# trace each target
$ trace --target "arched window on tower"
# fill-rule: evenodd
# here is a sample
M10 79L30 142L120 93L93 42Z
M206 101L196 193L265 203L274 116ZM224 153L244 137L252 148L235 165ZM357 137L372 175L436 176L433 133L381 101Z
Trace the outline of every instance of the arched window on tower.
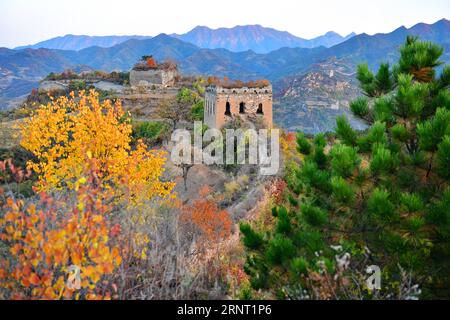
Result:
M245 103L243 102L241 102L239 106L239 113L241 114L245 114Z
M264 114L263 109L263 105L264 104L260 103L257 110L257 114Z
M231 106L229 102L226 102L226 106L225 115L230 116L231 116Z

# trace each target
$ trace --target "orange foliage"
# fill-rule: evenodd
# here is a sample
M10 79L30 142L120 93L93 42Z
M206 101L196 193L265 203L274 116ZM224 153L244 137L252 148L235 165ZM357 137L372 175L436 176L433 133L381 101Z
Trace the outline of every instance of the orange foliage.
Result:
M296 134L294 132L290 132L286 134L286 139L288 143L292 143L296 141Z
M152 57L148 57L146 61L148 67L151 68L157 68L157 64L154 58Z
M192 205L183 208L181 218L184 222L192 224L200 231L202 237L203 237L207 240L216 242L230 236L232 228L232 221L228 212L224 210L220 211L215 201L204 199L199 199L194 201ZM212 191L207 187L203 187L200 191L200 195L204 197Z
M137 256L145 258L149 240L146 232L139 232L138 227L144 230L146 217L140 214L148 210L148 200L168 199L175 184L161 180L166 159L162 151L150 151L141 141L132 149L131 142L131 126L128 115L122 110L120 102L100 101L95 90L88 93L80 92L78 96L62 97L36 110L32 117L23 122L21 145L35 155L36 161L28 162L28 170L33 170L39 178L34 190L40 192L39 196L24 200L17 199L0 189L0 239L7 254L0 256L0 299L107 299L117 297L118 286L113 282L113 273L122 263L122 257ZM11 161L0 162L0 183L11 181L20 182L31 174L13 166ZM133 208L133 226L113 222L124 208ZM76 279L75 285L71 282Z
M109 289L113 284L109 281L114 270L121 264L122 260L116 237L120 231L111 232L111 206L105 205L112 196L94 185L94 175L87 181L83 179L77 183L77 190L60 197L54 197L42 192L39 196L39 201L26 201L7 198L1 211L3 213L0 222L0 238L9 250L9 254L0 259L0 299L109 299L115 294L114 289ZM71 278L71 268L77 268L80 277ZM75 286L69 285L70 280L80 280Z
M297 145L296 140L296 134L291 132L287 133L283 132L280 136L280 146L283 153L286 159L292 158L292 154L297 154L296 149ZM291 153L290 155L288 154Z

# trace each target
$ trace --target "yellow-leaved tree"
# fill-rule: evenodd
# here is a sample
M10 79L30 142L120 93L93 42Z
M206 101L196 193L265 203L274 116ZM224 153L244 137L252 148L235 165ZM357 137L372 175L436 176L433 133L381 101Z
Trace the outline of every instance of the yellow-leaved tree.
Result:
M164 171L165 152L157 150L148 150L147 146L140 141L134 149L131 148L131 138L132 128L129 116L122 108L120 101L112 102L110 100L100 101L97 91L92 90L87 93L82 91L76 96L72 92L69 97L61 97L38 109L28 120L24 121L21 127L22 140L21 145L35 155L37 161L30 161L28 165L39 177L36 187L37 191L46 191L66 188L73 189L77 182L86 173L86 166L90 159L95 159L97 166L97 172L99 180L104 188L113 189L117 196L131 203L136 203L141 200L152 199L156 197L165 198L169 196L174 186L173 182L164 182L161 178Z
M120 102L101 101L96 91L81 92L76 96L72 92L69 97L53 98L50 103L37 109L21 126L21 145L36 157L26 165L39 176L35 188L40 195L23 200L0 188L0 239L10 254L0 257L0 298L23 299L93 299L116 298L124 294L124 285L116 283L114 271L121 267L122 272L128 272L137 261L146 259L150 233L145 214L158 206L159 202L172 198L173 182L166 182L162 178L166 156L161 150L150 150L141 142L131 145L132 129L129 116L123 109ZM7 170L7 162L0 162L0 186ZM21 178L25 174L9 163L9 171ZM71 286L72 269L79 273L79 283Z

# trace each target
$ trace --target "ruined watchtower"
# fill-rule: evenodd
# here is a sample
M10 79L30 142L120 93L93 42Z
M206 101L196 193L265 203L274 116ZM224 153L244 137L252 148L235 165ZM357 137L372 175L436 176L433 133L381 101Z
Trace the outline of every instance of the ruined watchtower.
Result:
M214 81L206 88L205 99L204 116L205 124L211 128L221 129L227 122L238 116L248 121L262 121L267 128L272 128L272 87L269 81L265 80L261 80L245 83L238 81L234 82L224 81Z
M162 63L157 63L150 55L149 57L143 56L147 59L136 64L130 72L130 84L135 87L140 86L147 87L151 86L160 87L166 87L174 85L178 76L179 76L177 66L175 63L169 61Z

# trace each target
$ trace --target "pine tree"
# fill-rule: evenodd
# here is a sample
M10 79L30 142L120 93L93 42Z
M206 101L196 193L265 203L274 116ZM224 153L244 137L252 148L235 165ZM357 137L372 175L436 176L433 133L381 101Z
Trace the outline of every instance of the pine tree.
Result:
M295 171L294 178L286 179L288 187L285 206L273 209L276 224L264 233L254 231L247 225L242 228L244 243L248 248L247 270L255 289L265 288L282 298L287 298L289 290L298 286L306 288L311 284L307 275L322 273L324 264L331 274L339 268L334 246L339 245L343 252L350 253L355 264L363 262L381 266L385 290L398 287L402 270L411 272L413 279L422 286L422 298L449 297L450 291L450 66L443 66L440 57L443 53L441 46L409 37L401 48L399 62L391 68L388 64L381 64L375 75L365 64L358 67L357 77L364 95L351 103L351 109L356 116L367 122L369 128L363 132L354 131L345 117L337 118L336 139L327 141L321 134L313 142L302 134L297 135L298 151L305 155L305 160Z

